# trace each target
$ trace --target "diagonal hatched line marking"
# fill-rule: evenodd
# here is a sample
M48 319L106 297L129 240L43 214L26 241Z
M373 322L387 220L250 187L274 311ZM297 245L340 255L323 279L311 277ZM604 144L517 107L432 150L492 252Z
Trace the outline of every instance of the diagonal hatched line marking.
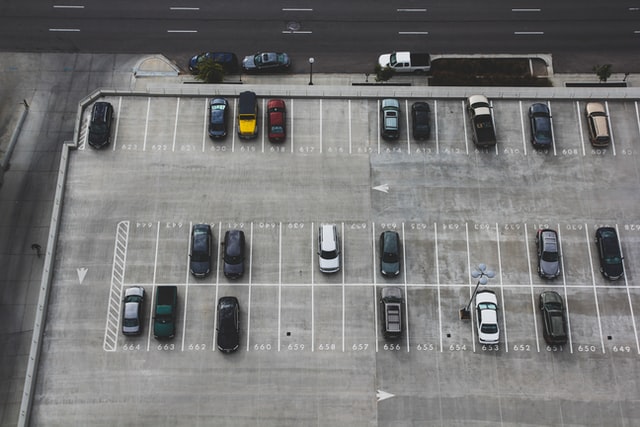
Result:
M122 295L122 289L124 281L128 239L129 235L129 221L122 221L117 225L112 272L109 302L107 310L107 315L103 345L104 351L114 352L117 348L117 342L119 326Z

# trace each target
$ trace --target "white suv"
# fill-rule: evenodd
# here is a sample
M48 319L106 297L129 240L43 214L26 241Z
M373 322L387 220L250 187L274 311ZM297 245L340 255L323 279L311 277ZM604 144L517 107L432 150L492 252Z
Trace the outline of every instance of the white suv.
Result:
M340 271L340 243L337 231L336 225L330 224L325 224L320 226L318 234L318 244L319 266L321 272L326 273L332 273Z

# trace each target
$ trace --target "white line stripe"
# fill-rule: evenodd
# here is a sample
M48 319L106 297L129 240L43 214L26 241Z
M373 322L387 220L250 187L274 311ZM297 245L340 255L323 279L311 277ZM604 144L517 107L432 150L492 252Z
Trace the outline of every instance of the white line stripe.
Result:
M521 129L522 133L523 151L524 155L528 154L527 153L527 147L526 149L527 144L526 137L524 120L523 107L522 101L520 99L519 104L520 113Z
M430 33L426 31L399 31L398 34L401 35L427 35Z
M536 306L534 293L533 280L533 276L531 266L531 256L529 248L528 233L528 228L526 222L524 225L524 235L526 254L530 285L531 297L532 308L532 312L537 351L540 352L539 336L538 331L536 313Z
M553 115L551 107L551 102L547 100L547 105L549 109L550 118L551 130L552 141L553 149L554 156L557 156L557 148L555 140L555 134L553 130Z
M411 140L410 136L411 134L410 130L409 115L410 117L409 110L410 112L409 107L408 100L405 100L405 115L407 134L407 151L410 156L411 154L411 146L410 144Z
M515 30L514 35L542 35L545 33L541 31L516 31Z
M638 336L632 302L629 290L627 274L627 269L624 263L624 254L622 251L622 244L619 240L619 248L623 265L623 269L624 279L628 300L630 309L631 318L636 344L638 354L640 354L640 344ZM619 237L620 235L618 225L616 224L615 229Z
M198 11L201 9L198 7L169 7L170 10L181 11Z
M315 225L313 221L311 224L311 269L310 267L311 275L311 351L314 352L315 342L315 326L314 295L314 262L316 253L315 252L315 244L314 233Z
M178 121L179 117L180 97L177 98L175 121L174 124L173 139L172 148L172 152L175 152L175 148L177 133Z
M469 292L469 301L473 295L473 285L471 279L471 272L474 267L472 267L470 257L470 250L469 237L468 224L469 223L465 222L465 234L467 254L467 260L468 282L467 284ZM471 340L472 344L472 351L474 352L476 351L475 336L475 331L473 326L474 318L474 310L470 310L471 313L470 326L472 338Z
M282 8L282 11L289 12L287 11L291 11L302 12L300 11L309 12L314 10L311 8Z
M294 100L292 97L290 100L290 108L289 121L290 125L289 136L291 148L291 153L294 153L294 123L293 119L294 113Z
M512 12L539 12L542 10L539 8L514 8L513 7Z
M195 30L167 30L167 33L196 33L199 31Z
M600 337L602 353L604 354L605 352L604 342L602 330L601 320L598 301L596 284L595 283L595 272L593 266L592 256L591 249L591 241L589 237L588 226L585 222L585 235L587 242L587 246L589 258L591 269L592 282L597 318L598 322L598 326Z
M398 7L397 12L425 12L428 10L425 8L399 8Z
M435 138L436 150L436 154L439 154L439 144L438 123L438 115L437 100L434 100L434 124Z
M82 5L53 5L53 8L56 9L83 9L86 7Z
M351 103L351 99L349 99L348 102L348 126L349 132L348 130L349 138L349 154L352 154L352 124Z
M610 115L609 112L608 101L605 101L605 106L607 117L606 117L608 124L610 135L610 139L613 155L614 156L616 156L616 152L614 136L614 131L612 126L611 125Z
M283 29L282 34L312 34L312 31L298 31L284 30Z
M267 131L266 108L266 100L264 97L262 100L262 110L261 110L264 114L265 118L260 121L262 121L262 125L261 146L261 150L263 154L265 151L265 138Z
M373 268L373 297L374 317L373 321L374 325L375 349L377 353L379 349L378 336L378 313L377 288L376 284L377 280L376 261L376 243L375 228L375 224L373 221L371 225L372 231L372 239L373 243L372 248L372 254L373 260L372 264Z
M206 146L206 139L208 135L208 124L209 104L209 100L210 99L206 98L204 99L205 105L204 109L203 126L202 147L202 152L205 152Z
M440 348L440 352L443 352L443 342L442 319L442 306L441 299L439 263L438 238L437 228L437 224L438 223L434 222L434 250L436 266L436 283L437 289L438 311L438 320L439 334Z
M146 114L145 125L143 141L143 151L146 151L146 146L148 131L149 118L150 110L151 97L148 97L147 107Z
M500 243L499 226L497 222L495 223L496 231L496 240L498 255L498 266L500 285L501 300L502 310L504 337L505 347L505 352L509 351L508 339L506 323L506 313L504 296L503 279L501 257L501 250Z
M323 149L323 142L322 125L323 121L322 106L322 97L319 101L319 121L320 127L319 131L320 149L320 153L322 153Z
M116 120L115 128L112 146L113 144L113 151L116 151L118 134L120 121L120 115L122 103L122 97L121 95L118 99L118 104L115 121Z
M280 223L279 231L278 246L279 251L278 258L279 267L278 268L278 353L281 349L281 328L282 306L282 279L281 275L282 255L282 228Z
M469 155L469 148L468 139L469 139L468 135L467 126L467 122L466 105L464 100L461 101L462 109L462 119L464 130L464 138L465 142L466 154Z
M52 32L80 32L80 29L73 29L55 28L50 28L49 31Z
M580 102L576 100L576 112L578 124L578 128L579 130L583 156L586 156L585 143L584 132L583 134L582 118L580 108Z
M573 353L572 339L571 330L570 318L569 313L569 303L567 293L567 288L564 262L562 250L562 241L560 224L558 222L557 227L559 243L558 247L560 248L561 271L563 282L563 290L566 315L567 325L567 329L569 344L570 353Z
M191 236L191 231L193 224L190 220L188 232L188 242L186 250L186 265L185 290L183 309L182 337L181 351L184 351L187 327L187 315L188 295L190 272L190 258ZM214 326L214 332L215 330L215 324Z
M401 231L402 231L402 235L403 265L404 269L403 274L404 287L405 303L405 316L406 336L406 340L407 352L410 352L410 339L409 316L408 312L409 310L409 301L407 289L406 263L406 246L404 245L405 239L405 225L403 221Z

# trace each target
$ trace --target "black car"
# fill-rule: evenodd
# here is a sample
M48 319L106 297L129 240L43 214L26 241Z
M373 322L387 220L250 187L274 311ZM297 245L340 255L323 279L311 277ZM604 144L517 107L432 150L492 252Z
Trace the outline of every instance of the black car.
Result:
M431 119L430 106L425 102L414 102L411 107L412 127L413 139L420 140L428 139L430 137L431 125Z
M245 233L241 230L230 230L225 233L224 243L223 272L227 278L234 279L240 278L244 272L245 246Z
M539 299L539 307L542 313L543 319L543 335L546 342L551 345L561 345L566 343L568 337L566 324L565 309L562 297L557 292L551 291L545 291L540 294Z
M380 238L380 267L382 275L390 277L398 276L400 272L400 242L399 233L388 230L381 233Z
M225 137L227 133L229 110L229 106L228 101L224 98L212 98L209 104L209 118L208 133L210 138L217 139Z
M551 146L553 142L550 112L547 105L542 103L535 103L530 106L529 111L529 118L531 130L531 142L534 147L541 148L546 148Z
M236 54L229 52L205 52L194 56L190 59L189 66L190 73L197 74L199 71L199 64L208 59L213 60L213 62L221 65L226 73L233 74L238 72L238 60Z
M125 296L123 300L123 309L122 332L125 335L140 335L142 331L142 325L145 290L139 286L133 286L135 287L130 287L125 290Z
M616 280L622 277L624 273L621 250L619 241L616 229L612 227L601 227L596 230L595 237L596 244L598 248L598 252L600 263L600 270L604 277L610 280Z
M110 143L111 131L114 110L112 105L107 102L96 102L92 108L89 127L88 141L91 146L95 148L102 148Z
M243 69L248 72L267 71L279 71L288 70L291 64L288 54L279 52L262 52L247 56L243 59L242 64Z
M240 307L237 298L232 296L226 296L219 299L217 307L217 346L219 350L227 353L232 352L238 349L240 337L239 316Z
M554 279L560 275L559 249L558 236L556 231L551 229L538 229L536 236L536 242L538 262L537 270L540 277L548 279Z
M212 242L213 238L211 228L208 224L197 224L192 227L191 236L190 272L196 277L204 277L210 274L212 262Z

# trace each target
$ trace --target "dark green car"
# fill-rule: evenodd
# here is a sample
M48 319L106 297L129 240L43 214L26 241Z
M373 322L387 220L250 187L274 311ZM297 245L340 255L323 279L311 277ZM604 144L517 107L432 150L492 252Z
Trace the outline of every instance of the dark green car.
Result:
M380 238L380 268L382 275L389 277L394 277L399 275L400 271L400 240L398 232L388 230L381 233Z

